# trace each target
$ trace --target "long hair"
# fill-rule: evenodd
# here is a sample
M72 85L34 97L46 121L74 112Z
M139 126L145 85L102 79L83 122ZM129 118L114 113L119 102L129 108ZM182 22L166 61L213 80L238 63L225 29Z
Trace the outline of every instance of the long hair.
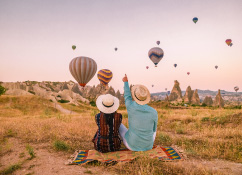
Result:
M113 121L114 115L116 111L115 112L110 114L103 113L104 115L103 114L106 124L108 124L108 125Z

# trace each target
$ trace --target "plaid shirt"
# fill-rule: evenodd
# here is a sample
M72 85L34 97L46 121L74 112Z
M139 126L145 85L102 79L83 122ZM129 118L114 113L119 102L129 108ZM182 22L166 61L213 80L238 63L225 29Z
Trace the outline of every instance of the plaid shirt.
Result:
M95 116L95 120L97 125L98 125L98 129L92 141L96 150L103 153L108 152L118 151L120 149L121 145L121 140L119 134L119 128L122 121L122 115L119 113L115 112L111 114L105 114L101 112Z

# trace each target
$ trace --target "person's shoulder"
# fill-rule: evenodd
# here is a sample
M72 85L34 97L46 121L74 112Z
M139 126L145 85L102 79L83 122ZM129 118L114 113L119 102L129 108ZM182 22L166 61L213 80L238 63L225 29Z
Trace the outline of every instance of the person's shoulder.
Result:
M102 113L99 113L95 115L96 118L100 118L101 114Z

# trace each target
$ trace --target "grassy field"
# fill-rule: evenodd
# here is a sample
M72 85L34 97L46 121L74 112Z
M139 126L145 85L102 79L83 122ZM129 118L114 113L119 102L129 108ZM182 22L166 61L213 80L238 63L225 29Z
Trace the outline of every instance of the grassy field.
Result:
M183 152L187 160L181 162L169 163L162 162L144 157L141 157L129 163L113 165L97 164L86 165L86 168L99 167L97 168L104 169L112 174L226 174L229 170L212 169L208 166L198 162L211 162L219 161L223 162L242 163L242 109L223 109L204 107L205 108L197 107L174 109L155 104L151 104L158 112L158 119L157 136L155 142L156 145L169 146L174 146ZM95 114L99 112L96 107L92 107L84 104L79 107L66 104L61 104L63 108L68 109L76 113L70 115L62 114L53 107L53 103L49 101L35 96L17 97L4 95L0 97L0 157L3 157L13 150L8 141L13 138L19 140L26 145L26 149L29 155L28 161L35 158L35 150L30 146L37 144L45 144L47 149L58 153L63 152L67 155L71 155L76 149L93 149L93 144L91 141L97 129L94 119ZM7 166L0 162L0 174L10 174L15 171L17 172L26 161L22 161L14 166L12 165ZM124 106L121 106L119 112L123 114L123 123L128 127L128 116ZM90 174L93 172L88 170L85 174ZM191 164L191 160L196 164Z

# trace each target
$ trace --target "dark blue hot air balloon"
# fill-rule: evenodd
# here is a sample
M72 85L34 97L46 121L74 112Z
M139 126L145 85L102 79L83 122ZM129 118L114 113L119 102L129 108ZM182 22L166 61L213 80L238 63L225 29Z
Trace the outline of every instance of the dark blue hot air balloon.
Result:
M198 18L196 17L194 17L193 20L194 23L196 24L198 20Z

